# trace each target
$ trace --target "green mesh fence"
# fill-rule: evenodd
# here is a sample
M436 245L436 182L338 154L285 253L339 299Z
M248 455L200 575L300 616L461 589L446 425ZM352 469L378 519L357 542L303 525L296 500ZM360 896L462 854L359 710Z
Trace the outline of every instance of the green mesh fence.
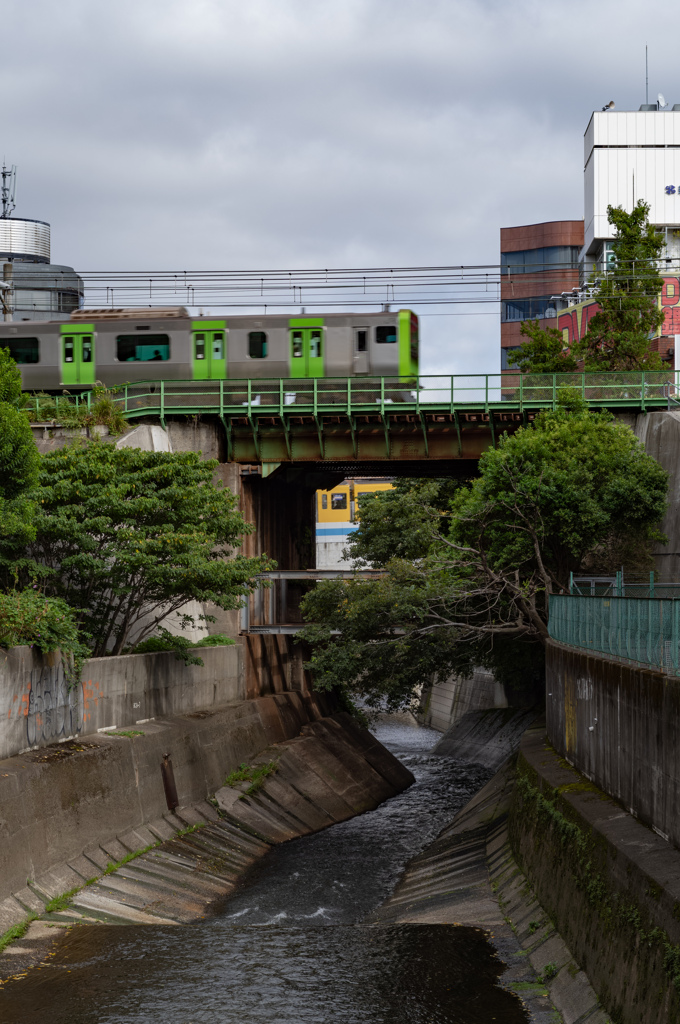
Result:
M639 663L673 674L679 674L680 614L680 601L669 598L596 597L556 595L550 597L549 636L558 642L628 661Z

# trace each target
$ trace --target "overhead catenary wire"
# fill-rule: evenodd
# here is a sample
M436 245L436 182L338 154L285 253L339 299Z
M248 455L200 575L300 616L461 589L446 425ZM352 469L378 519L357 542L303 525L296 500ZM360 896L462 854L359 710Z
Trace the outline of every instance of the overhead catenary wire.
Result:
M433 266L227 270L125 270L80 272L85 286L85 306L148 308L171 305L249 310L267 308L268 312L303 307L333 309L368 309L394 305L422 307L433 306L481 306L511 299L503 285L530 284L533 295L560 288L556 277L579 272L573 262L523 265L501 264ZM645 280L652 273L680 274L680 258L660 260L661 266L626 266L621 263L597 273L613 281ZM588 297L593 288L591 283L562 291L572 301Z

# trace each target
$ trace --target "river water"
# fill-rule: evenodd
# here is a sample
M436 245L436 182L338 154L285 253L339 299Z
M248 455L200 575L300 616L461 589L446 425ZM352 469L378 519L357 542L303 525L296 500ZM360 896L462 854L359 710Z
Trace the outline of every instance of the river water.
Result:
M0 994L0 1020L9 1024L261 1024L526 1024L527 1018L517 998L496 983L503 967L481 930L443 926L368 926L361 923L393 890L407 861L430 843L489 776L487 769L430 753L440 734L406 726L378 725L374 732L415 774L416 784L374 811L274 849L254 868L241 888L226 901L219 914L188 927L102 927L72 929L46 965L7 985Z

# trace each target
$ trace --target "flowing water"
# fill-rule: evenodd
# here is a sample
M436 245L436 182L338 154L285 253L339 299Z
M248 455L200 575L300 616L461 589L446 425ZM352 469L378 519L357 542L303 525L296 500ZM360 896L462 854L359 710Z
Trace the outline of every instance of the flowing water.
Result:
M375 810L316 834L278 846L262 860L218 914L189 927L101 927L72 929L47 965L6 986L0 994L0 1021L15 1024L238 1024L523 1024L528 1020L517 998L496 984L503 967L480 930L444 926L369 926L361 923L393 890L407 861L427 845L491 774L479 765L462 764L430 752L439 735L428 730L383 724L374 729L379 738L409 766L417 783Z

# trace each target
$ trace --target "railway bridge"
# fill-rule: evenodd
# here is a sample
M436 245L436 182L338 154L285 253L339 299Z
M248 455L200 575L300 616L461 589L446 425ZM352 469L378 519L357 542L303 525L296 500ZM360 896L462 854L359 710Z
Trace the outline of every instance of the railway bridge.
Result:
M219 460L222 479L238 496L245 518L256 525L255 532L244 538L243 554L268 553L280 565L279 579L271 590L259 589L240 624L249 652L250 679L270 679L274 691L289 672L301 672L302 652L291 642L302 592L315 578L315 490L334 486L347 476L474 476L480 456L507 434L532 421L541 411L556 408L562 388L574 388L593 409L607 409L634 424L638 414L680 405L675 372L651 373L625 373L525 375L510 373L492 375L183 381L159 380L123 385L115 390L114 399L129 422L142 428L160 424L164 431L146 430L149 439L160 433L171 450L196 450ZM78 400L92 403L90 393Z

